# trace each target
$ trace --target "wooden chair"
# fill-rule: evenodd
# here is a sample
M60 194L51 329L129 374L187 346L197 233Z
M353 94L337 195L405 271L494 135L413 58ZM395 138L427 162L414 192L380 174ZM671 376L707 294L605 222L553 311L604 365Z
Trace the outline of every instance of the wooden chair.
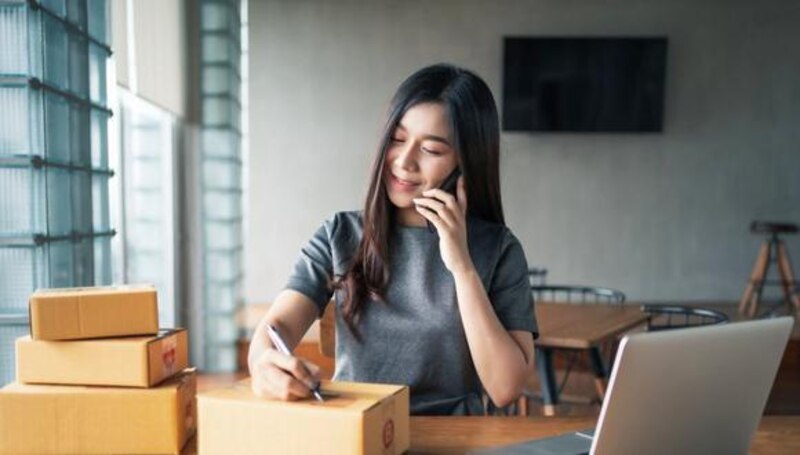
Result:
M641 307L642 311L649 314L651 317L647 323L647 331L657 331L707 325L726 323L729 321L729 317L725 314L719 311L701 308L672 305L666 305L648 304Z
M321 354L330 358L335 359L335 302L331 301L327 306L320 320L320 335L319 346Z
M574 367L582 352L586 352L589 358L590 366L593 373L596 392L598 401L602 401L606 393L608 370L604 361L600 346L594 346L588 349L574 349L542 347L536 346L536 362L540 377L544 414L550 416L555 415L555 404L565 386ZM532 294L535 302L579 304L598 304L623 305L626 298L624 293L615 289L604 287L577 285L536 285L531 287ZM566 368L561 383L557 386L552 366L554 359L554 354L566 354ZM613 347L609 347L609 357L613 356Z

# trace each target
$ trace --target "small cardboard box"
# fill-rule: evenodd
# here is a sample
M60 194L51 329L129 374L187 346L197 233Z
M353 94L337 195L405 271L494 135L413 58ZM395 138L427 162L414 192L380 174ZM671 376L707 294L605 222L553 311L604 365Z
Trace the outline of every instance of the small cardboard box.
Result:
M158 314L156 290L149 286L118 286L112 287L72 288L37 290L29 299L31 338L39 340L67 340L139 335L152 335L158 333Z
M257 397L251 392L249 380L244 380L232 387L203 392L198 397L200 431L198 437L198 449L203 455L234 454L240 455L270 453L337 454L400 454L409 449L409 389L405 386L341 382L323 382L321 389L327 400L323 403L312 400L289 402Z
M147 387L153 386L188 367L188 343L186 329L162 331L158 336L65 341L47 341L33 340L28 336L17 338L16 343L16 381L23 383Z
M0 454L54 454L59 453L82 454L178 454L185 443L196 431L196 408L194 402L196 390L195 370L186 371L155 388L147 389L103 387L31 385L13 383L0 390Z

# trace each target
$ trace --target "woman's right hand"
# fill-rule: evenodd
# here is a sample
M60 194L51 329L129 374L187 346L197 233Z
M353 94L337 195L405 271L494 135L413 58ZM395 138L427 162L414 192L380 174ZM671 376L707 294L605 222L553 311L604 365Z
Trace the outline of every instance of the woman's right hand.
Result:
M265 349L250 362L251 386L253 393L259 396L267 396L286 401L290 401L307 398L312 395L311 389L319 385L320 377L320 370L318 366L310 362L288 355L284 354L270 346Z

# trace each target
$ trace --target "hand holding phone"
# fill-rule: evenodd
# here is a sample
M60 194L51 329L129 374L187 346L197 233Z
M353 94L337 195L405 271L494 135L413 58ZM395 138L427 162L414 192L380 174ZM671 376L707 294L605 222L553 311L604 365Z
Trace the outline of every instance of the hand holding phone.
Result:
M439 189L440 189L454 195L457 200L456 188L459 177L463 174L458 166L445 180L440 186ZM427 225L428 229L431 233L436 233L436 228L430 221L426 220Z

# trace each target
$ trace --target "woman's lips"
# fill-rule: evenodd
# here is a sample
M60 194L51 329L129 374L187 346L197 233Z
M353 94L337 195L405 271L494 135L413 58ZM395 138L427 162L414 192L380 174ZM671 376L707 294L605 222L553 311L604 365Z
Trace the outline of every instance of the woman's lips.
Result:
M390 183L393 188L399 191L407 192L411 192L415 191L420 184L411 182L409 181L403 180L390 173L389 176Z

